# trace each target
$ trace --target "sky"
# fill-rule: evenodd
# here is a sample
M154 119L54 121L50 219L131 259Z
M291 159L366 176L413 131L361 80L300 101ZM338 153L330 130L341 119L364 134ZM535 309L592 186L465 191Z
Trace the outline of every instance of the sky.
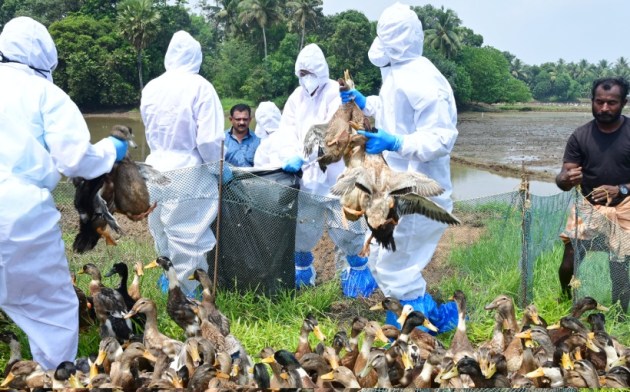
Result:
M434 0L430 1L406 0L401 2L414 6L432 5L438 8L453 9L462 21L462 25L483 36L485 44L502 51L508 51L528 65L539 65L546 62L556 62L561 58L568 62L577 62L584 58L590 63L596 63L604 59L614 64L618 58L623 57L630 61L630 0ZM325 15L331 15L350 9L360 10L370 20L377 21L382 11L397 0L323 0L323 11Z

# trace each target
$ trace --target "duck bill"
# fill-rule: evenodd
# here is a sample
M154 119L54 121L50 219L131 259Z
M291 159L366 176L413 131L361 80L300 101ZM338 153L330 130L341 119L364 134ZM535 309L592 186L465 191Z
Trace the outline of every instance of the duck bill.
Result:
M594 340L590 337L588 337L586 341L586 347L595 353L597 353L601 352L601 349L595 344Z
M371 309L368 310L375 311L380 310L384 310L384 306L383 308L382 303L379 303L375 305L369 308Z
M562 354L561 361L561 365L563 369L568 370L572 370L574 369L574 365L573 362L570 357L569 353L566 353L566 352Z
M597 310L607 312L609 311L609 308L606 307L598 303L598 304L596 308Z
M123 316L124 319L128 319L134 316L137 312L132 309L125 314Z
M230 379L230 375L221 371L217 371L216 373L216 377L221 379L225 379L229 380Z
M333 381L335 380L334 376L334 372L330 372L320 376L321 379L324 380L329 381Z
M539 368L535 370L525 374L525 377L530 379L542 377L544 376L544 371L542 367L539 367Z
M559 323L560 322L550 325L547 326L547 330L561 329L559 328L561 327Z
M146 359L150 361L155 363L157 360L157 359L152 353L147 350L145 350L142 356Z
M444 380L446 380L459 376L459 374L458 370L456 366L453 366L452 368L443 374L441 375L441 379Z
M490 363L492 364L489 364L486 370L485 378L488 379L490 379L496 372L496 364L494 363Z
M98 368L96 364L97 363L94 363L90 365L89 379L91 380L98 375Z
M158 267L159 265L156 260L154 260L144 266L143 268L146 269L150 269Z
M405 370L410 370L414 367L410 357L408 353L407 352L403 352L401 359Z
M528 330L520 332L514 335L516 337L522 339L531 339L531 330L528 329Z
M317 325L313 327L313 332L314 334L317 338L319 340L322 342L326 340L326 339L325 335L321 332L320 328Z
M541 325L542 323L538 314L539 313L532 312L531 317L531 318L535 325Z
M429 318L425 318L424 323L423 321L423 326L428 329L432 331L437 333L439 331L437 327L432 324L428 319Z
M269 356L269 357L264 358L260 361L263 363L271 364L276 362L273 356Z
M94 363L95 366L101 366L103 363L107 355L106 351L102 350L99 350L98 355Z
M73 373L69 378L68 381L70 388L84 388L84 387L78 379Z
M389 341L382 330L383 329L378 329L376 332L376 339L384 343L389 343Z
M9 372L5 379L0 385L0 387L4 387L3 388L7 386L14 380L15 376L12 372Z
M359 374L359 377L363 378L367 377L371 370L372 370L372 366L369 365L371 364L366 364L366 365L361 371Z

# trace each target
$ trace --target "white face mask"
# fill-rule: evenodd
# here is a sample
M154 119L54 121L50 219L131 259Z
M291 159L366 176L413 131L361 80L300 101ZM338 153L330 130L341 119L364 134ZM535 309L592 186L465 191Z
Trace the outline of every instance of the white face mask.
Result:
M307 91L309 95L312 95L316 90L319 86L319 82L317 78L314 74L308 74L304 76L299 78L300 85Z

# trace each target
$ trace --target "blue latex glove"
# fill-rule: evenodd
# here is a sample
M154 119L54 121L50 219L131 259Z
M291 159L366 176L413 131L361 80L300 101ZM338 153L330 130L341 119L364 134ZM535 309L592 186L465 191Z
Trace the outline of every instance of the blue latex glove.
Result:
M122 160L126 155L128 147L128 145L127 141L124 141L112 136L109 136L108 139L110 139L114 145L116 152L116 157L115 161L118 162Z
M233 179L233 173L231 169L228 164L224 164L223 166L222 181L223 184L227 184L229 182Z
M366 97L362 93L355 89L353 89L346 91L340 91L340 95L342 100L342 103L346 103L352 100L356 103L359 108L363 110L366 105Z
M398 151L402 145L402 137L400 136L391 134L386 131L378 128L376 133L372 132L367 132L364 130L359 130L358 133L367 137L368 139L366 143L366 152L372 154L378 154L386 150L391 151Z
M304 162L304 160L299 156L295 156L285 160L282 166L282 170L283 170L290 173L294 173L298 172L301 168Z

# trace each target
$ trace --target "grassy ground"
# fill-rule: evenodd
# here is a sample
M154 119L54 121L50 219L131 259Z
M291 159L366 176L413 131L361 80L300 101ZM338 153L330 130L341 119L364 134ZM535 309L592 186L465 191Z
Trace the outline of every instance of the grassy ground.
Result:
M444 262L449 271L430 283L429 290L437 297L447 297L457 289L462 290L468 297L468 336L475 345L491 338L494 315L482 308L500 294L506 294L518 300L520 283L518 264L521 250L519 224L502 219L499 213L503 207L490 203L460 212L470 219L464 221L473 222L484 230L479 240L470 245L454 245L448 249ZM348 331L353 317L359 315L380 321L384 320L384 314L370 311L369 307L379 299L378 295L365 299L347 299L342 296L338 278L327 283L298 292L288 291L279 295L272 300L251 292L243 294L218 291L217 304L231 321L232 331L254 358L261 349L268 346L293 350L297 347L300 327L305 316L311 312L317 319L324 334L330 338L341 329ZM543 317L553 323L569 313L571 301L558 301L557 267L561 250L559 245L538 257L534 267L534 301ZM97 264L105 273L116 261L124 261L131 267L138 259L146 264L155 257L152 240L145 235L128 235L122 238L117 247L106 247L101 241L96 249L84 255L70 254L70 269L77 272L84 263L91 262ZM142 282L143 295L156 301L160 313L159 326L162 332L172 337L183 340L184 333L165 313L166 295L160 292L155 283L161 271L147 270ZM614 305L606 317L608 331L626 345L630 343L630 332L625 324L616 321L621 309ZM97 352L99 340L97 327L80 334L79 356L85 356ZM72 223L62 221L65 243L71 244L75 234ZM0 369L4 367L9 355L8 348L2 345L0 349ZM10 326L20 335L23 346L23 356L29 357L27 340L14 326ZM77 285L87 292L88 277L80 274ZM118 285L118 278L104 278L104 284L112 287ZM438 336L448 346L453 333ZM523 313L519 307L517 318Z

